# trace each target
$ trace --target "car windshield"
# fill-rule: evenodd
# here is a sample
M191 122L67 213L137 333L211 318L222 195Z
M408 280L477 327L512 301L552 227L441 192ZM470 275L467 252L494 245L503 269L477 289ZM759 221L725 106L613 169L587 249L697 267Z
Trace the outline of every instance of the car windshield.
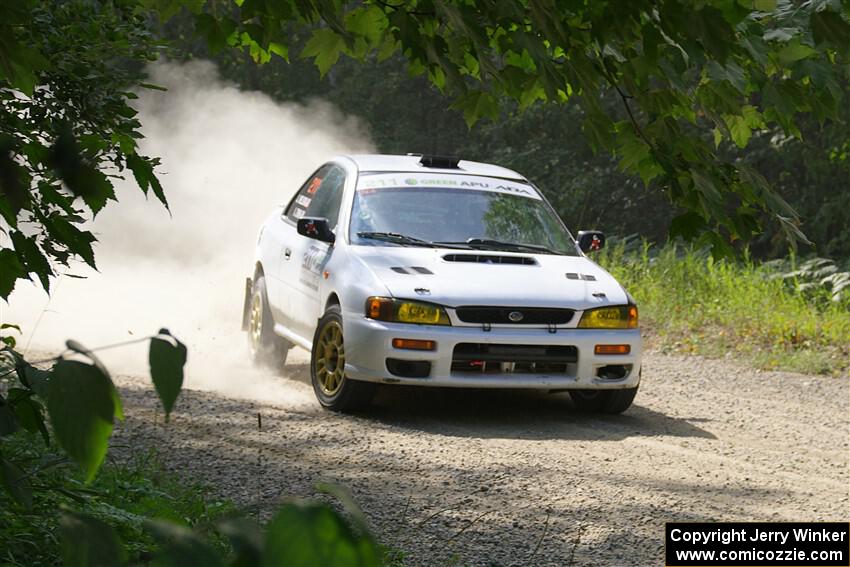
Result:
M393 179L366 179L366 187L360 186L355 194L349 235L353 244L380 245L419 246L443 243L468 248L568 255L579 255L574 242L548 205L527 185L491 179L493 191L481 187L488 182L482 180L476 188L422 186L426 181L421 173L417 178L398 180L408 186L392 186ZM513 195L510 191L526 193Z

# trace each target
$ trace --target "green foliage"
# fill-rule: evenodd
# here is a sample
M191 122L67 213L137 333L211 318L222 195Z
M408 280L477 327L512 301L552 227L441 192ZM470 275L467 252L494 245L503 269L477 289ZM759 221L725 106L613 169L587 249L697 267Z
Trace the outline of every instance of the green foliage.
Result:
M827 293L833 302L840 303L850 302L850 270L842 270L834 260L815 257L807 260L795 268L793 259L789 260L775 260L767 264L769 268L778 271L773 277L782 279L792 284L797 292L802 293L813 301L823 298Z
M49 382L49 390L47 404L50 420L58 442L69 455L82 466L88 481L93 478L104 459L116 416L115 389L109 376L102 369L100 365L73 360L60 360L53 369L53 375Z
M589 4L443 1L421 0L402 3L321 1L271 3L245 2L217 18L231 30L228 43L248 49L256 61L267 61L271 44L289 46L293 24L315 25L300 54L313 59L323 75L344 55L361 60L398 52L408 61L410 73L424 75L434 86L452 96L469 124L499 114L499 100L514 100L522 109L539 100L558 104L578 102L583 109L585 134L592 143L617 155L621 168L661 191L687 215L671 226L671 234L699 238L716 252L730 251L730 242L749 239L759 233L762 216L768 213L792 242L805 240L796 214L761 175L729 154L729 145L747 148L756 134L772 128L800 138L802 121L808 113L821 121L835 119L846 87L850 40L843 8L837 1L817 3L712 1L696 6L683 0L658 4L649 0L627 3L602 1ZM610 95L618 102L616 108L604 104Z
M813 281L841 271L817 270L835 265L823 260L804 263L806 267L788 271L784 263L757 264L748 259L738 261L713 259L705 250L671 245L658 249L637 240L612 245L599 256L600 261L634 296L639 306L642 323L662 350L713 355L735 354L766 368L833 374L847 372L850 368L850 297L845 286L837 297L832 283L804 288L807 277Z
M150 347L149 358L150 371L153 383L166 413L167 421L182 387L184 376L184 368L187 358L187 350L185 345L171 335L167 329L161 329L158 336L152 338Z
M49 289L51 275L73 258L80 258L94 268L93 234L80 226L89 214L94 217L110 200L115 200L113 180L129 168L145 194L150 188L165 205L165 197L153 170L159 162L138 153L139 122L129 102L137 96L131 91L143 88L141 65L157 57L159 46L147 29L145 17L136 2L120 0L93 3L86 0L22 0L0 3L0 218L11 245L0 243L0 298L7 299L17 280L35 275L45 289Z
M176 481L167 481L163 491L158 469L143 461L133 470L132 465L102 466L115 419L123 419L122 403L107 371L92 351L74 341L67 341L68 352L84 361L59 356L50 371L37 370L8 345L0 351L0 488L0 546L5 564L56 565L61 554L63 565L75 567L112 567L154 559L154 564L166 567L182 567L186 565L257 567L272 565L350 567L371 567L383 564L383 552L368 530L363 515L347 492L336 486L322 486L319 490L337 497L353 525L340 512L325 503L302 500L285 503L263 531L254 523L236 517L212 518L221 511L205 504L192 487L175 490ZM167 413L171 411L182 387L186 347L165 329L150 338L149 358L153 382ZM71 468L69 459L55 452L60 447L80 468ZM46 394L47 414L40 398ZM46 538L47 548L35 542ZM54 437L59 447L49 445ZM34 443L37 434L43 442Z
M358 533L333 509L317 502L295 501L283 505L278 511L267 527L264 553L260 565L267 567L286 565L298 566L329 565L358 567L379 566L380 550L369 533Z
M69 511L62 514L60 522L60 532L62 543L63 564L67 567L111 567L122 564L126 558L126 554L116 533L108 524L96 518L91 516Z
M69 352L86 360L75 360L60 356L49 371L34 367L9 345L0 350L0 378L8 383L12 376L11 385L0 389L0 438L14 433L21 428L41 435L46 446L54 438L59 445L81 468L87 483L92 481L103 463L116 419L124 419L121 400L107 370L93 353L75 341L69 340L66 345ZM164 405L171 411L180 389L186 357L186 347L162 328L159 335L151 338L150 364L157 376L157 390ZM24 508L28 507L32 500L30 474L22 472L21 464L5 458L0 451L0 468L3 486Z
M208 488L166 472L155 452L139 452L118 461L112 459L104 464L99 474L90 484L86 484L78 469L54 447L46 447L26 431L2 439L5 456L27 464L31 472L35 470L40 489L32 492L32 507L27 510L15 504L4 491L0 491L0 561L5 565L23 566L94 565L96 554L123 557L131 564L148 563L160 546L147 525L149 518L158 518L193 528L223 557L229 553L228 541L208 527L235 514L234 505L214 498ZM88 563L76 561L88 551ZM111 567L122 563L109 561Z

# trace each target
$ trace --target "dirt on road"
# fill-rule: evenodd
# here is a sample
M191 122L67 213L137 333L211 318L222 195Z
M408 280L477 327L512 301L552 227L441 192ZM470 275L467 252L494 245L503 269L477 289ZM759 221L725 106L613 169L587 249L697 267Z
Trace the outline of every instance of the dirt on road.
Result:
M644 380L634 406L621 416L595 416L576 413L566 394L398 388L382 390L371 413L352 417L321 410L313 400L305 354L293 355L283 377L270 388L253 373L228 370L221 378L237 396L193 389L192 376L168 425L164 426L154 391L139 378L119 377L127 420L116 429L118 452L157 446L167 467L245 506L258 506L266 518L284 496L314 496L316 482L336 482L350 488L382 543L405 553L404 565L500 565L663 566L664 521L803 521L850 520L850 383L847 379L752 370L726 361L649 354L644 363Z

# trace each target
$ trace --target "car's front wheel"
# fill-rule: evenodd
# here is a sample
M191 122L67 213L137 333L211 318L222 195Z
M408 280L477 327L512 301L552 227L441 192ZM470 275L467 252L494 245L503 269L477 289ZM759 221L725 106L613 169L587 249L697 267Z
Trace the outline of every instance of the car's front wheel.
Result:
M257 365L268 366L276 370L281 370L286 360L288 352L292 345L287 341L274 333L274 323L269 306L265 283L263 276L257 276L254 280L248 310L248 329L249 349L252 361Z
M353 411L367 406L374 395L376 385L372 383L348 379L345 375L345 353L342 318L339 306L331 305L319 321L314 335L310 366L312 384L318 400L323 407L335 411Z
M631 388L610 390L570 390L569 392L574 405L579 411L615 414L622 413L630 407L637 393L638 387Z

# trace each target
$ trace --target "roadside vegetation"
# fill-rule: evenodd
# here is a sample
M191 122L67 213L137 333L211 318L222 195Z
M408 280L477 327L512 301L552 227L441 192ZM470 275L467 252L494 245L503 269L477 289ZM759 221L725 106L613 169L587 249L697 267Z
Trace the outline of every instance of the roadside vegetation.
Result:
M651 346L666 352L698 354L714 357L730 356L743 359L760 368L835 375L846 374L850 366L850 271L822 258L798 259L794 257L762 263L748 257L716 259L704 249L674 244L658 247L637 239L626 239L611 244L597 259L632 293L639 305L641 320Z
M313 565L374 567L395 561L388 551L380 547L369 530L363 514L345 489L334 485L316 485L316 491L332 496L338 506L316 500L290 500L282 503L268 522L262 525L228 503L210 499L205 488L164 472L151 452L115 463L106 460L114 424L125 419L121 398L109 374L93 351L70 339L63 354L34 366L16 351L16 326L0 325L0 489L0 565L64 565L68 567L94 567L148 564L177 567L188 565L258 567L262 565ZM149 341L150 379L165 412L165 426L182 389L187 349L164 328L156 335L131 341ZM40 366L53 363L47 370Z
M234 513L234 504L214 498L206 487L186 481L164 470L155 451L146 451L121 461L108 460L92 483L88 484L72 461L54 447L47 446L36 434L20 431L2 441L4 454L15 461L31 465L39 471L37 485L43 489L33 492L30 509L22 509L4 490L0 493L0 565L37 567L81 563L73 561L72 551L63 549L63 534L73 527L62 522L62 514L71 510L111 526L124 545L128 562L134 564L149 562L159 546L145 525L152 518L166 519L201 533L222 556L228 551L227 541L212 530L214 523Z

